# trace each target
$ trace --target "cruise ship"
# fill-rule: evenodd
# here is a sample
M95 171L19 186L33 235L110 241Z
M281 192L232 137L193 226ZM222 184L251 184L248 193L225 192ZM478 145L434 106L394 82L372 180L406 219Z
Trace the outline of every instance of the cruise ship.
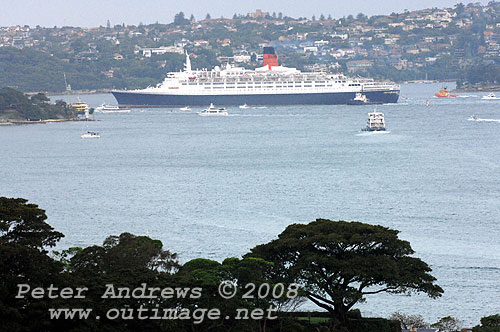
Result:
M264 47L263 66L252 70L227 64L221 68L217 66L211 70L193 70L187 53L183 72L169 72L163 82L158 85L136 90L114 90L112 93L121 107L160 107L205 106L211 104L228 106L245 104L252 105L322 105L345 104L351 103L358 92L364 94L370 102L378 104L383 103L397 103L401 86L390 82L377 82L371 79L361 78L349 78L342 74L335 74L312 72L302 72L298 69L280 66L273 47Z

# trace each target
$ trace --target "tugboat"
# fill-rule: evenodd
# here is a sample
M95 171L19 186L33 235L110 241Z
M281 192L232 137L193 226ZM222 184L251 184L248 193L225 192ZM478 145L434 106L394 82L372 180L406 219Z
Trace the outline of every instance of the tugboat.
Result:
M358 91L355 95L355 97L351 100L347 102L350 105L362 105L367 104L369 103L369 99L363 94L359 92Z
M443 88L442 87L438 93L435 93L435 96L440 98L449 97L458 97L458 94L451 94L448 92L446 87Z
M361 130L363 131L386 131L385 124L384 114L375 110L373 112L369 113L368 114L368 119L366 127Z

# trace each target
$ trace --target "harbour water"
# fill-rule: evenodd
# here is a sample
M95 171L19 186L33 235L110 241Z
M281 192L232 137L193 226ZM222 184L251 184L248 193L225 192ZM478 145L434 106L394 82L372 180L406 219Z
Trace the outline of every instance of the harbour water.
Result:
M410 241L418 256L431 265L440 286L446 291L441 298L434 300L422 296L372 295L360 307L364 316L386 316L395 311L422 315L431 323L444 316L454 316L464 321L466 326L475 325L482 316L500 312L500 119L500 101L480 99L480 93L462 93L461 97L438 99L431 96L442 86L437 84L411 84L402 86L400 103L376 107L385 114L388 133L360 133L373 106L302 106L247 109L229 108L227 117L198 117L195 112L164 109L135 109L125 114L97 114L89 129L101 132L101 139L81 140L82 123L74 122L1 127L0 196L27 198L47 211L49 224L66 235L59 247L84 246L102 243L106 236L128 232L150 236L163 241L165 247L180 254L181 261L202 257L218 260L244 254L251 248L274 238L290 224L308 222L318 218L354 220L400 229L400 237ZM103 102L114 103L112 95L81 95L81 99L96 107ZM76 100L77 96L55 96L51 99ZM472 114L488 121L467 121ZM424 106L429 97L430 107Z

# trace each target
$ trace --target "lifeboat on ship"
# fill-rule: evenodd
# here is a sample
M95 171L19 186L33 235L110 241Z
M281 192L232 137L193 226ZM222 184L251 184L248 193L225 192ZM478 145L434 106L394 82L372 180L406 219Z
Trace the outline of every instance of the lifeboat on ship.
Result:
M449 97L458 97L458 94L451 94L448 92L446 88L441 88L439 92L434 94L436 95L435 96L440 98Z

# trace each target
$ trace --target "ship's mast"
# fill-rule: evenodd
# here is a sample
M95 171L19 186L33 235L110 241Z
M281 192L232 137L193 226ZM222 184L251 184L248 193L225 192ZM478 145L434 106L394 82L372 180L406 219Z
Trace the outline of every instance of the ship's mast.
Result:
M65 72L63 72L65 84L66 91L67 93L71 92L71 88L70 84L67 83L67 81L66 77Z
M190 58L188 53L186 50L185 55L186 53L185 71L187 72L191 72L192 70Z

